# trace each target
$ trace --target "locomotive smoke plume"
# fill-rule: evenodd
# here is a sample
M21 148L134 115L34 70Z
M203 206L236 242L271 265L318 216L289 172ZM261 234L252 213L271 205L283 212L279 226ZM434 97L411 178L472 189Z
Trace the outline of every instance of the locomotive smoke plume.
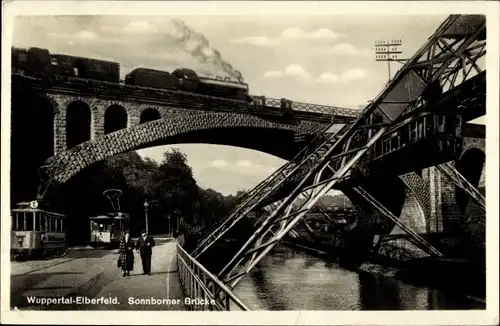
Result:
M166 35L166 40L170 47L171 46L187 52L202 63L208 63L227 74L230 78L240 80L242 83L244 79L241 72L233 68L233 66L223 59L219 51L211 47L208 39L201 33L195 31L184 23L181 19L176 19L171 21L175 31L174 33L170 33Z

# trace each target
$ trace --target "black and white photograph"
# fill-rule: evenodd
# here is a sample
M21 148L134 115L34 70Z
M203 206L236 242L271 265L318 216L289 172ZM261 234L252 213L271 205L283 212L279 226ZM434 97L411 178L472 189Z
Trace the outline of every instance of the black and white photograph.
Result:
M181 3L188 9L175 12L173 5L126 2L74 2L75 8L20 12L28 6L15 1L5 5L9 28L4 30L2 69L2 222L2 311L21 322L21 315L47 310L54 315L74 312L71 323L84 323L77 313L100 311L103 319L113 312L186 312L173 319L157 317L160 323L184 323L197 313L215 311L238 312L238 318L224 323L252 323L253 312L290 312L290 318L277 318L272 323L294 323L304 311L314 314L343 312L366 313L403 311L448 313L445 324L498 323L498 216L498 184L498 3L463 2L464 10L442 7L434 12L405 9L403 3L371 3L342 10L333 3L312 2L308 11L301 3L271 2L240 3L226 3ZM217 315L198 315L199 323L217 322ZM118 314L107 321L129 323L134 321ZM486 80L487 63L496 70Z

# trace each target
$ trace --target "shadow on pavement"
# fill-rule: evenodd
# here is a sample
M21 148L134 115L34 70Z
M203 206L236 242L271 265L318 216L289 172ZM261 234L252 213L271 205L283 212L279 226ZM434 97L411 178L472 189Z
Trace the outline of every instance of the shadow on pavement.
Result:
M17 276L11 278L11 298L10 303L11 307L17 307L19 308L27 306L28 304L26 297L22 297L21 294L28 290L32 290L35 289L36 285L55 275L72 275L85 274L81 272L61 272L59 273L35 273ZM52 289L58 288L57 286Z
M70 248L65 256L61 257L53 257L43 258L34 256L29 258L19 259L11 259L11 262L14 262L22 264L32 262L41 262L46 261L48 262L52 260L59 260L63 259L65 260L72 259L76 259L84 257L93 257L100 258L119 251L116 249L84 249L86 250L74 249L74 250Z

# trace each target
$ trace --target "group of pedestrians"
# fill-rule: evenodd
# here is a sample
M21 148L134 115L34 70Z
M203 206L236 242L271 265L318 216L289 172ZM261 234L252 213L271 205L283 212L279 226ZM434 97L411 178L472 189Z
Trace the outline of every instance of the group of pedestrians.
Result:
M151 275L151 265L152 249L155 245L154 238L147 233L146 230L142 230L141 235L138 240L134 243L130 236L130 232L126 230L120 241L118 265L123 272L123 277L130 276L130 272L133 271L134 265L134 255L133 250L135 249L139 251L142 263L143 275Z

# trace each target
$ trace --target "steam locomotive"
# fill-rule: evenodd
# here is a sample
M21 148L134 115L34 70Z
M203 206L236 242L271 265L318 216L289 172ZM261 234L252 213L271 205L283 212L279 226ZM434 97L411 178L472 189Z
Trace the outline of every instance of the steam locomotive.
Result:
M120 64L116 62L51 53L46 49L34 47L24 49L12 47L12 73L31 75L44 74L50 74L82 78L114 83L120 83ZM201 77L192 69L182 68L175 69L172 73L169 72L145 68L136 68L125 76L124 84L160 89L179 90L213 96L246 101L251 101L248 84L242 82L220 77L215 78Z

